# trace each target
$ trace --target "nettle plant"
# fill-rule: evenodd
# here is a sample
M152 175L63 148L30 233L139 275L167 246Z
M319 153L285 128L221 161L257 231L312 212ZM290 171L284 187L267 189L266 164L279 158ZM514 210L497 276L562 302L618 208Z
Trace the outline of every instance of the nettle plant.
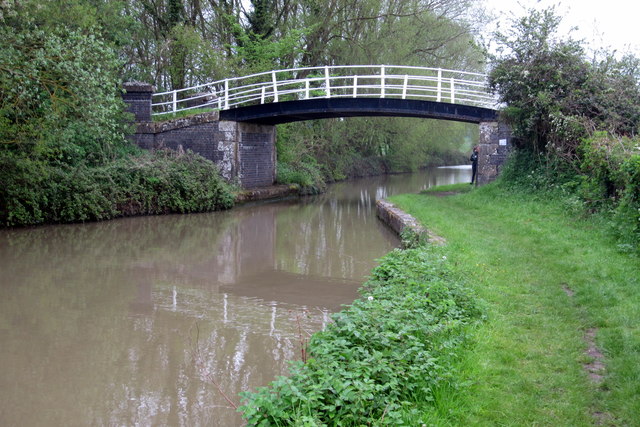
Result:
M363 296L333 318L334 322L324 331L314 335L309 344L309 358L305 365L301 362L292 363L291 377L280 377L268 387L258 389L255 393L244 393L243 415L250 425L368 425L383 422L392 423L419 416L417 406L435 401L435 390L443 384L456 385L453 363L459 356L459 349L468 342L470 329L484 316L476 298L448 271L446 257L425 246L413 249L396 250L385 256L361 291Z

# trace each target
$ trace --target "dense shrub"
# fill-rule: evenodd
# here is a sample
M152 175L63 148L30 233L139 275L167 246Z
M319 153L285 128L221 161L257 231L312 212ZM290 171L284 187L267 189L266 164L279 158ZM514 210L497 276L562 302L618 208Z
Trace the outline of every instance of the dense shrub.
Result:
M46 215L43 211L47 204L47 195L44 189L49 183L50 168L47 163L15 155L10 152L0 152L0 181L2 185L0 189L0 220L3 225L13 225L17 224L24 225L42 223Z
M624 190L621 192L620 199L615 212L616 227L619 235L626 244L633 246L640 252L640 154L636 154L627 158L621 165L619 172L624 185Z
M581 140L597 129L620 135L637 135L640 125L640 59L630 56L618 59L611 55L588 58L582 43L570 38L562 39L557 34L561 19L552 8L541 11L530 10L528 15L516 21L508 34L499 33L495 34L500 53L492 56L492 67L488 82L507 106L504 110L504 116L511 124L521 147L538 153L543 152L559 155L569 161L573 160Z
M624 244L638 247L640 240L637 161L639 142L636 136L640 128L640 59L628 55L619 59L611 55L588 60L581 42L569 39L563 40L556 35L561 20L552 8L542 11L531 10L529 15L516 21L509 35L497 34L497 40L501 47L501 53L494 56L489 81L502 101L507 104L503 116L512 125L520 151L505 171L503 182L514 187L528 188L532 195L544 193L549 189L565 198L574 207L584 208L589 212L613 213L611 223L613 229Z
M5 226L24 225L56 222L71 222L106 219L120 216L146 214L199 212L230 208L234 199L230 188L219 175L217 167L211 162L193 153L178 155L168 152L143 153L137 156L125 157L100 167L90 167L84 164L72 167L65 164L52 164L3 152L0 155L0 175L3 185L0 189L0 223Z
M296 184L300 186L302 194L317 194L326 190L326 181L315 160L311 158L307 158L289 162L279 161L277 165L277 175L276 182L282 184Z
M3 26L0 30L0 139L3 143L2 150L10 150L19 154L48 161L73 165L80 163L98 165L112 160L128 148L129 144L125 137L128 127L122 100L118 91L119 84L118 75L121 63L113 49L94 35L62 28L56 29L50 32L36 29L23 29L19 31Z
M362 298L334 316L334 321L325 331L314 335L309 345L310 360L293 364L292 376L279 378L269 386L244 395L243 414L250 425L378 425L382 420L389 424L402 424L403 416L418 404L422 405L435 399L434 390L444 382L456 384L452 363L456 357L456 351L468 337L469 327L483 317L476 300L469 293L448 271L446 259L430 248L421 247L414 249L396 250L384 257L362 290Z
M579 194L591 207L596 208L612 199L616 199L624 190L624 181L621 172L621 166L630 153L628 147L632 141L627 138L614 138L603 132L597 132L592 137L584 139L579 146L581 177L581 185L579 189Z
M328 178L332 181L344 179L371 176L387 173L389 169L386 161L380 156L366 156L354 151L346 151L331 161L328 159L324 160L325 170L327 170Z

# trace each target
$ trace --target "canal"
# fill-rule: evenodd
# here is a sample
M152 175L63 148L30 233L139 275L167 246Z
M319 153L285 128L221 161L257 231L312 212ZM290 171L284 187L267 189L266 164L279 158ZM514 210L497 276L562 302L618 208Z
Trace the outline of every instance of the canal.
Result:
M237 404L239 392L268 384L275 376L286 374L288 361L300 359L300 340L330 323L330 314L357 297L357 291L378 258L398 246L398 238L375 218L375 200L399 193L416 192L431 186L468 181L471 175L469 167L435 168L413 174L375 177L335 184L322 196L242 206L226 212L119 219L101 223L62 225L0 231L0 425L45 426L123 425L230 426L243 424L224 395Z

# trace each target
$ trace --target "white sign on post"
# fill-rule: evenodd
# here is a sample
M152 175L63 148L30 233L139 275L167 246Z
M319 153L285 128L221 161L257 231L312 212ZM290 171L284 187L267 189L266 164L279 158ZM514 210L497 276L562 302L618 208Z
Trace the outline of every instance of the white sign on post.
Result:
M502 146L506 146L507 144L507 139L500 139L499 141L499 145Z

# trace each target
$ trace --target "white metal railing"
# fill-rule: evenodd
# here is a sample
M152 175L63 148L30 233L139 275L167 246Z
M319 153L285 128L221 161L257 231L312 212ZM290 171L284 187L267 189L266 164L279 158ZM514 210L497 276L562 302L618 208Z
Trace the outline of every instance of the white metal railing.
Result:
M182 89L153 94L152 115L160 115L201 108L212 108L222 110L244 106L284 101L319 98L372 97L428 100L440 102L446 102L490 108L496 108L498 104L497 98L489 92L486 74L435 68L387 65L351 65L343 66L307 67L269 71L236 78L230 78Z

